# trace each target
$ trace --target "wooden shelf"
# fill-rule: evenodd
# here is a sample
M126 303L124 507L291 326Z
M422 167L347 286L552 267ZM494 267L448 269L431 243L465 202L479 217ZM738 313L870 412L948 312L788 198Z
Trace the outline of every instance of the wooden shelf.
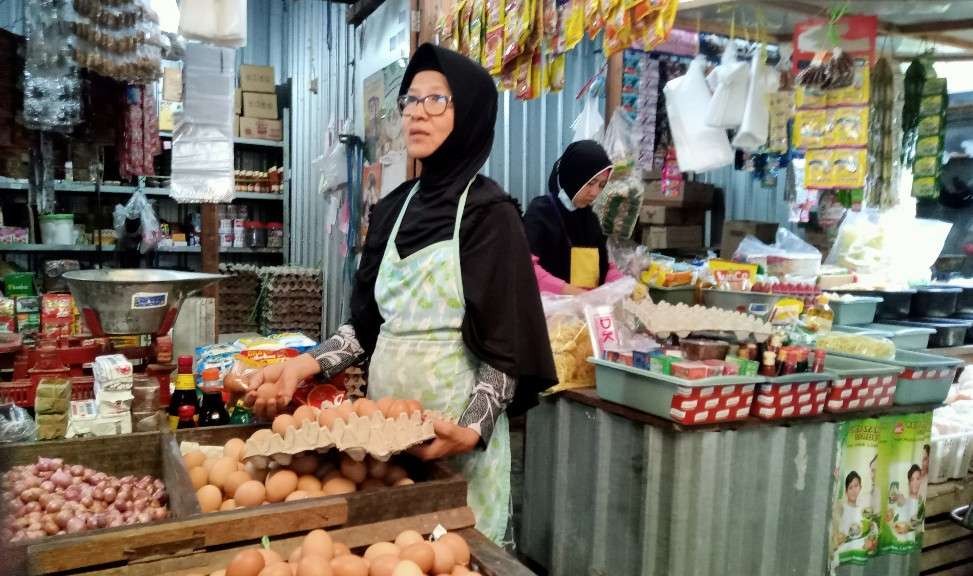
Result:
M56 181L54 186L56 191L80 194L96 194L95 185L89 182L72 182ZM283 193L267 193L237 192L234 198L238 200L250 200L279 202L283 200ZM137 186L105 184L101 185L101 194L122 194L129 195L139 190ZM16 180L0 178L0 190L27 190L29 186L27 182ZM145 187L142 192L148 196L169 197L170 192L168 187L163 188Z

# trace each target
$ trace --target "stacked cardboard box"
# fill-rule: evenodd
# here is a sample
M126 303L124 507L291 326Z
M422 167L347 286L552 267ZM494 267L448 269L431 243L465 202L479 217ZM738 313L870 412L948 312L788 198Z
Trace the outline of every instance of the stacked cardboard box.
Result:
M257 304L261 283L258 266L243 264L220 264L220 273L225 275L232 276L231 280L220 283L218 301L219 310L218 314L220 334L226 334L247 333L256 332L258 328L257 317Z
M234 124L237 135L242 138L274 140L278 141L282 139L282 122L279 120L274 68L269 66L240 65L240 86L235 99L235 110L238 117Z
M704 236L703 229L707 210L713 205L714 189L712 185L693 182L683 182L680 186L665 190L661 179L655 179L646 181L645 194L639 220L642 244L653 250L670 249L698 249L704 247Z

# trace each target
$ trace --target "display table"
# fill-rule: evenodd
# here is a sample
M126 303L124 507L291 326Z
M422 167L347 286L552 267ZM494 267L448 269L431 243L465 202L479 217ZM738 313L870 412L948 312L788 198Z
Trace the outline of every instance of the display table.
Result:
M593 389L567 392L545 400L527 416L523 519L518 535L519 551L529 559L556 575L623 574L627 576L790 575L821 576L828 573L828 544L837 423L841 417L833 414L782 423L753 420L703 428L690 428L600 399ZM898 576L919 574L919 553L908 556L879 556L864 567L841 567L839 574ZM849 420L878 414L927 412L933 406L912 406L846 415Z

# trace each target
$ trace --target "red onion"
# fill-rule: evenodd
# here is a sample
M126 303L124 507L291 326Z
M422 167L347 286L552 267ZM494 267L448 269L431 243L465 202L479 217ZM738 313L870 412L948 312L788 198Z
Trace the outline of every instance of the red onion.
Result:
M53 521L49 520L44 523L43 528L44 532L48 535L55 535L61 528Z
M82 476L84 480L90 483L93 478L95 474L94 470L89 468L85 468Z
M154 492L151 497L154 502L161 504L165 504L167 501L167 492L163 489L159 489Z
M29 513L39 511L41 507L37 501L29 501L24 506L24 510Z
M59 497L55 497L51 498L45 507L45 510L49 513L56 513L60 511L64 504L63 500Z
M22 501L27 502L33 502L39 499L40 495L44 492L38 488L29 488L20 493L20 497Z
M84 466L80 465L74 465L69 467L69 471L72 476L82 476L85 470Z
M80 504L85 508L89 509L92 507L93 503L93 499L89 496L83 496L80 501Z
M51 481L58 487L65 488L72 483L72 478L67 472L62 469L58 469L51 477Z
M86 524L85 520L79 517L72 517L68 522L66 528L67 533L76 533L84 530Z
M42 538L47 534L42 530L38 529L36 530L28 530L26 533L26 539L37 539Z
M104 490L101 486L97 486L93 491L93 497L94 499L99 501L103 500L104 496Z
M48 492L52 492L55 490L55 486L53 482L49 480L46 480L42 482L41 481L40 488Z
M130 501L132 498L132 492L127 488L122 488L117 494L116 501Z
M61 510L55 517L55 521L60 528L65 528L68 524L68 523L74 516L72 513L64 510Z
M127 512L130 508L130 502L126 500L119 499L113 504L116 510L123 512Z
M155 520L161 520L167 517L167 512L165 508L153 508L152 511Z
M103 492L103 498L106 503L112 503L116 499L117 493L114 487L108 487Z
M39 487L42 483L41 479L32 475L30 475L23 478L23 482L25 483L28 488Z

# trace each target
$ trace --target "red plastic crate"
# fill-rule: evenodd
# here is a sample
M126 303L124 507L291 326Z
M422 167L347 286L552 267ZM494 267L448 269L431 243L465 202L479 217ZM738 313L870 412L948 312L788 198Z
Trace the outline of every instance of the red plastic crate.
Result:
M30 380L17 380L12 382L0 383L0 403L12 403L23 408L33 408L36 390ZM90 400L94 399L94 382L93 377L72 377L71 381L72 389L72 401Z

